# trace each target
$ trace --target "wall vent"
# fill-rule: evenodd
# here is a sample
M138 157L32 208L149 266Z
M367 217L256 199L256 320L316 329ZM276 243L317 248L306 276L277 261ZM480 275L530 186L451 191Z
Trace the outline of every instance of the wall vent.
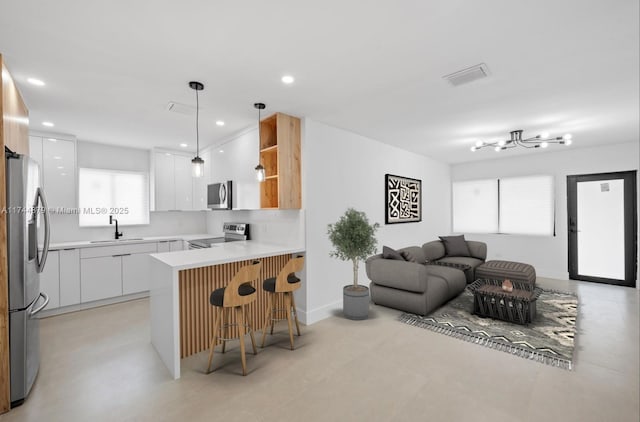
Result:
M452 86L457 86L469 83L479 79L485 78L489 76L489 72L488 68L485 63L480 63L480 64L455 72L444 76L443 78L447 80Z
M196 108L191 106L172 101L167 103L166 110L172 112L190 116L195 116L196 112Z

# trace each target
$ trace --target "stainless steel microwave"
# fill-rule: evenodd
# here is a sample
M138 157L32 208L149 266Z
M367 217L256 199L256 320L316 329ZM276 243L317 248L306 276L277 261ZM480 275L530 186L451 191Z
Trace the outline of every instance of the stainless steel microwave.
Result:
M232 181L227 181L223 182L210 184L207 187L207 207L210 209L232 209Z

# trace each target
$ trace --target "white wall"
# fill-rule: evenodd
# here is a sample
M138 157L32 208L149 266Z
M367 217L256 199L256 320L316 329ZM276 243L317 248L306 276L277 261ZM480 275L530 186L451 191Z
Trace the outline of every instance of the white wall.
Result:
M566 176L571 175L637 170L639 166L639 144L634 142L591 148L579 148L556 146L550 146L560 150L541 153L533 153L529 155L462 164L452 166L452 180L456 181L500 177L542 174L550 174L555 176L555 189L556 237L505 235L465 235L468 239L484 241L488 244L488 259L503 259L531 263L539 276L561 279L568 279L567 193Z
M332 247L327 236L327 225L336 222L349 206L365 212L371 222L379 222L381 226L377 234L379 252L384 244L394 248L422 244L450 231L450 165L343 130L305 118L303 125L303 205L306 210L306 271L307 289L304 307L297 302L300 312L309 324L331 315L333 309L342 309L342 287L352 282L351 263L328 257ZM422 222L401 224L385 225L385 200L384 177L386 173L422 180L423 213ZM369 284L363 264L360 269L359 282L365 285Z

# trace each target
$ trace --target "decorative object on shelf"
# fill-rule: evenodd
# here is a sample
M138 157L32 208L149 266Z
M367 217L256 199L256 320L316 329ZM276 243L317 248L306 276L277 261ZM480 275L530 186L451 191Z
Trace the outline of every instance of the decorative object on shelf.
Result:
M544 132L535 136L530 138L522 139L523 130L515 130L510 132L510 139L506 140L502 140L495 142L491 142L477 141L475 145L470 148L473 152L486 147L492 147L497 152L510 148L513 148L519 146L527 148L545 148L552 143L556 144L571 145L572 141L572 135L568 133L562 136L550 137L549 132Z
M254 108L258 109L258 129L259 145L261 145L261 129L260 125L261 119L261 110L264 110L267 106L263 103L254 103ZM266 177L265 169L263 165L259 162L257 166L255 167L256 177L259 182L264 182Z
M198 91L204 90L204 85L200 82L194 81L189 82L189 87L196 91L196 141L197 145L196 152L196 156L191 160L192 164L192 176L196 178L202 177L204 172L204 161L199 155L199 102Z
M502 290L509 293L513 292L513 284L509 279L505 279L502 283Z
M417 222L421 222L422 211L421 180L386 174L385 177L385 201L386 205L385 212L385 224Z
M341 218L334 224L328 224L328 236L335 249L329 255L344 261L353 261L353 284L343 287L343 311L346 318L354 320L367 319L369 307L369 287L358 285L358 272L359 262L363 261L376 252L376 241L375 232L380 227L378 223L370 224L365 213L349 208Z

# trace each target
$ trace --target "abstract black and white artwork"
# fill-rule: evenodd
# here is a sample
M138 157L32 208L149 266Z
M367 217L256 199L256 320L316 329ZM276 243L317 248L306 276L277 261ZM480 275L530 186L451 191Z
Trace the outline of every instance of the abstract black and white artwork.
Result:
M422 212L421 180L386 174L385 177L385 187L386 207L385 220L386 224L417 222L421 222Z

